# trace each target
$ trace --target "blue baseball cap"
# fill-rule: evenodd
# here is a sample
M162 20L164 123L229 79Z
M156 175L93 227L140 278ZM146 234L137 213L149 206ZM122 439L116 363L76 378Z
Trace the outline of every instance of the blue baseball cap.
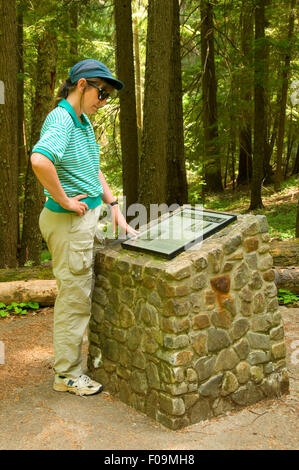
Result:
M69 76L72 83L76 83L80 78L102 78L118 90L122 90L124 87L124 83L121 81L113 77L110 71L103 63L93 59L86 59L79 62L72 67L69 72Z

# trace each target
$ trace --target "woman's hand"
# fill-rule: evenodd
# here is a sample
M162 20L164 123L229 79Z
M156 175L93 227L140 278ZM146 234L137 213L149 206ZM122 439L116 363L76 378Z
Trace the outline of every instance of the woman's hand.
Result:
M82 194L74 197L67 197L63 203L61 201L60 204L63 208L73 212L76 212L78 216L83 216L88 209L88 208L87 204L85 202L81 202L80 200L87 197L87 195Z
M137 236L140 232L132 228L126 221L118 205L118 204L112 206L110 206L112 218L113 228L113 230L114 236L118 225L121 229L120 239L121 238L125 236L127 232L128 233L134 236Z

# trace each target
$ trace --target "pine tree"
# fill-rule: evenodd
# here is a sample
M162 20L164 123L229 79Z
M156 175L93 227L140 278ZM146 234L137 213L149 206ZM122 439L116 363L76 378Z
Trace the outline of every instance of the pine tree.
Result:
M3 84L1 88L4 95L0 100L0 177L1 181L0 190L0 222L1 226L0 235L0 267L15 267L17 263L18 225L18 106L17 97L18 93L17 84L17 73L18 69L17 50L17 35L16 4L15 0L0 0L0 82Z

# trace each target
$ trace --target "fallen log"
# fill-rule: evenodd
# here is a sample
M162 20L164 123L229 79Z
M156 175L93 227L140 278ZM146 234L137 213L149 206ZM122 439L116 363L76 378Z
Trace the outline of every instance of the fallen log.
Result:
M0 301L8 305L12 302L26 302L33 301L37 302L42 306L53 306L57 295L57 287L56 280L29 280L27 281L0 282ZM275 283L278 289L284 289L289 290L296 294L299 294L299 267L276 267L273 268L275 272Z
M8 305L14 302L20 303L23 302L38 302L40 306L53 306L57 295L57 287L56 280L31 280L29 281L0 282L0 301Z
M299 267L274 267L275 275L275 283L278 289L283 289L288 290L294 293L299 295Z
M299 266L299 238L292 240L279 241L281 240L272 240L270 244L270 253L273 258L273 262L274 266L282 267L286 267Z

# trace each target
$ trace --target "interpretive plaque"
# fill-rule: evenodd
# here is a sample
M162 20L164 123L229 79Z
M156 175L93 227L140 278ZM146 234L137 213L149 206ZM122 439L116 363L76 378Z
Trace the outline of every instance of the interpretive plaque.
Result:
M167 216L148 226L136 237L128 239L122 243L122 248L155 254L171 259L212 235L237 219L236 215L225 213L206 210L190 206L181 208Z

